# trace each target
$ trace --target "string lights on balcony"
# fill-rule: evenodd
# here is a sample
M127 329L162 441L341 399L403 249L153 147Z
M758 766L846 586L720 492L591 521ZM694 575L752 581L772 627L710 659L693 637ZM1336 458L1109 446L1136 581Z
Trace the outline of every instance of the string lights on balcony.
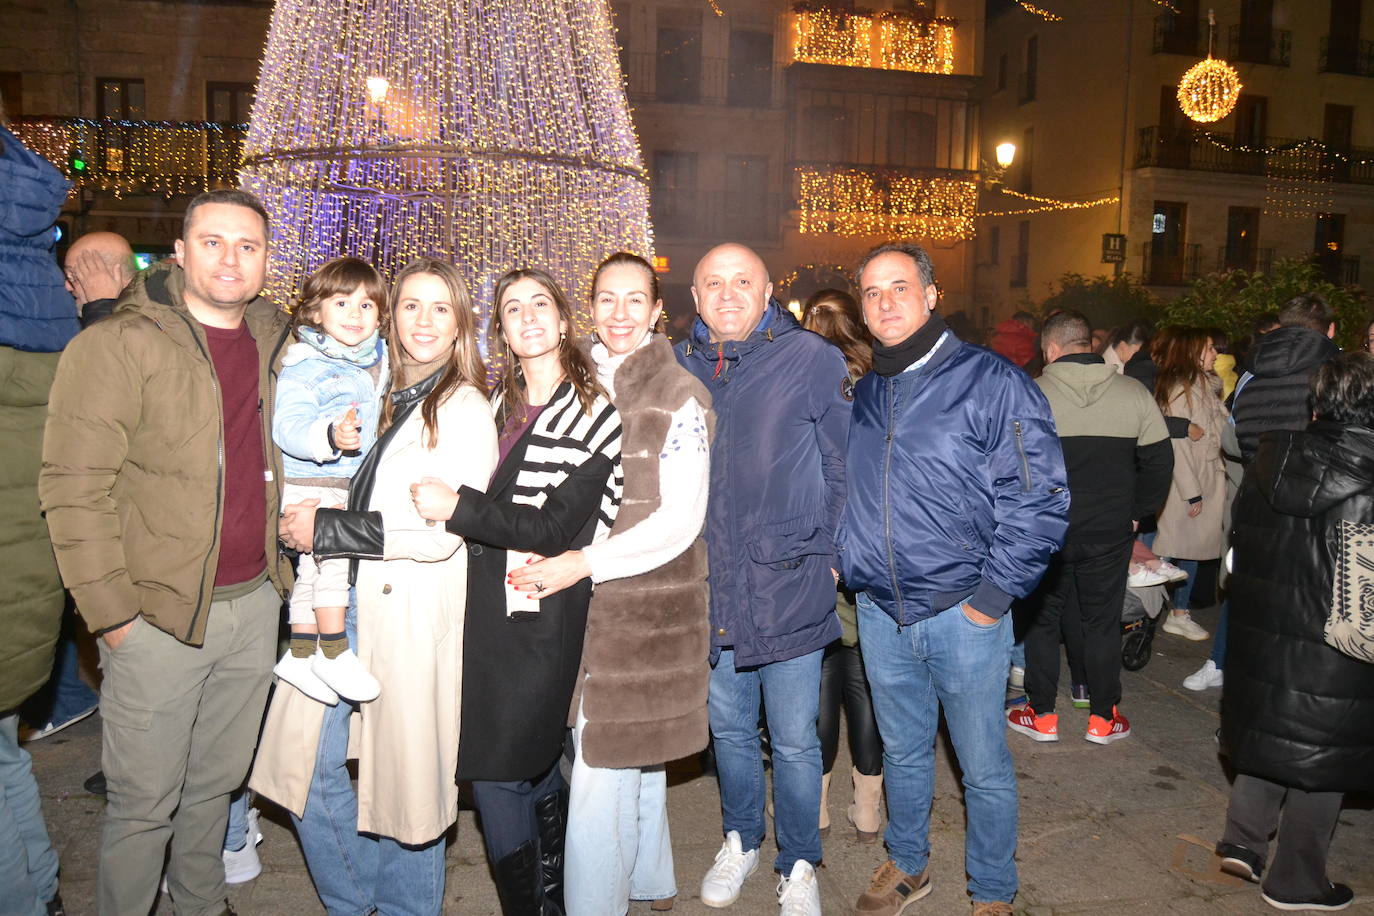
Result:
M979 184L975 180L910 174L887 170L849 169L828 169L802 166L799 170L799 231L804 234L830 233L848 236L907 236L942 241L970 239L974 237L974 219Z
M956 21L951 19L923 17L890 11L853 12L806 4L794 7L792 22L794 59L798 62L952 75L954 71L954 40Z

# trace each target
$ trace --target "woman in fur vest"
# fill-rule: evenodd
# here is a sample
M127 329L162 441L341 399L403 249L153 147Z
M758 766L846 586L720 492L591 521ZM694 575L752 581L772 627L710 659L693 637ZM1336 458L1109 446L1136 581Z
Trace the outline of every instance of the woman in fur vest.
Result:
M623 421L624 498L609 540L534 563L512 575L515 587L549 594L590 578L596 585L590 608L579 688L569 712L577 753L573 769L565 867L565 897L568 916L614 916L626 913L630 900L651 900L653 910L670 910L676 891L667 816L665 762L694 754L706 747L709 627L705 545L701 538L706 508L712 416L708 391L678 365L664 336L656 330L663 308L652 266L638 256L619 252L600 264L593 281L591 312L599 341L591 348L599 382L610 393Z

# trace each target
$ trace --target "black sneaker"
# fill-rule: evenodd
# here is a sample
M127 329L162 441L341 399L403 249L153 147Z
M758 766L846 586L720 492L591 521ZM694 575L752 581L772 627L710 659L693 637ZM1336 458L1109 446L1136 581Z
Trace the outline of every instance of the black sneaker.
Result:
M107 785L106 778L102 770L95 773L86 779L83 786L87 792L103 797L107 797Z
M1224 873L1252 883L1259 883L1265 863L1256 853L1245 847L1229 843L1219 842L1216 847L1216 854L1223 858L1219 869Z
M1276 897L1262 890L1261 895L1265 902L1277 909L1289 911L1333 911L1345 909L1353 902L1355 896L1351 888L1343 884L1328 882L1329 890L1318 898L1303 900L1295 900Z
M66 912L60 894L55 894L54 898L46 903L46 912L47 916L66 916Z

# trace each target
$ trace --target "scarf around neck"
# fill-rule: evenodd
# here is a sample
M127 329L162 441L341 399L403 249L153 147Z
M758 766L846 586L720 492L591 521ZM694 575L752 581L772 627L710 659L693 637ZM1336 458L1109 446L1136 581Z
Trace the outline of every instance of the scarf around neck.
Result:
M302 325L297 332L299 339L314 348L327 357L344 360L364 368L370 367L379 361L382 355L383 346L379 331L375 331L360 343L352 346L345 345L318 328Z
M901 373L919 359L927 355L947 329L947 325L939 314L932 312L925 323L905 339L891 346L885 345L875 340L873 344L873 369L879 376L890 377Z

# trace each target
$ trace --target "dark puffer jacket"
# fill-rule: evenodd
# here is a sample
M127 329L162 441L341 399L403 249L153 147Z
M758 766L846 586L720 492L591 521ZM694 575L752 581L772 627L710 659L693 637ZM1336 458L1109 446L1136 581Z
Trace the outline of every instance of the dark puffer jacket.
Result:
M1340 519L1374 523L1374 430L1316 422L1303 432L1283 431L1266 435L1249 467L1233 511L1234 571L1232 575L1227 665L1222 700L1222 740L1237 771L1308 791L1374 791L1374 666L1345 656L1323 643L1323 629L1331 598L1335 525Z
M1324 334L1302 327L1281 327L1258 338L1247 360L1247 373L1238 383L1233 402L1232 416L1241 450L1242 462L1248 464L1254 456L1262 433L1274 430L1302 430L1312 417L1309 401L1309 382L1316 369L1340 351Z

